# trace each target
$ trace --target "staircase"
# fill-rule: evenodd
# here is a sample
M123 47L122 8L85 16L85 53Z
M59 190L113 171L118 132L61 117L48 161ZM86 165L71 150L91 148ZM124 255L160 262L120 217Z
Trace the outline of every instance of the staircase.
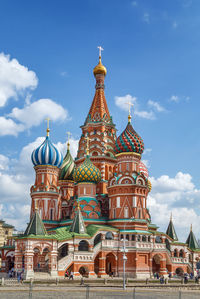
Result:
M61 271L67 269L73 261L73 253L69 253L69 254L58 261L58 270Z

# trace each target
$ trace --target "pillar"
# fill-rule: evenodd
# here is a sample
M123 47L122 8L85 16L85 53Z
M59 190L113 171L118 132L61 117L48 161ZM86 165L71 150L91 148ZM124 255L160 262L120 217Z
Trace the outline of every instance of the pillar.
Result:
M99 269L98 276L102 277L103 276L107 275L106 272L106 257L104 252L103 254L102 250L99 254Z

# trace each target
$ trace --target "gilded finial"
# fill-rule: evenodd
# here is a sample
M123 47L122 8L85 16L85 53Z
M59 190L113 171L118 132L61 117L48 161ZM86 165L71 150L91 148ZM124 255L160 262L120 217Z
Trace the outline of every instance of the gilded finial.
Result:
M49 123L51 119L48 117L45 119L47 122L47 131L46 129L47 135L45 136L49 137L50 128L49 127Z
M172 222L172 213L171 211L170 219Z
M80 207L79 200L77 204L78 210L80 210Z
M88 136L84 139L86 139L86 154L88 157L89 153L89 142L90 140Z
M192 225L191 223L190 230L192 233Z
M128 119L128 123L131 123L131 106L135 106L130 102L125 103L128 105L129 105L129 110Z
M67 132L68 138L67 146L67 150L69 150L70 146L70 142L69 142L71 134L70 132Z

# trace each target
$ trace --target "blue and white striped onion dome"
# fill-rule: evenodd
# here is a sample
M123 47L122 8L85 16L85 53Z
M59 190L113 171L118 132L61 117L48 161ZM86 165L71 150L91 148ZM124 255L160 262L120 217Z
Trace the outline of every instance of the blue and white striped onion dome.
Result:
M46 136L46 138L42 144L32 152L32 157L31 155L32 163L35 165L33 166L42 165L50 165L54 166L59 167L61 166L63 161L63 157L60 151L54 146L49 138L49 136Z

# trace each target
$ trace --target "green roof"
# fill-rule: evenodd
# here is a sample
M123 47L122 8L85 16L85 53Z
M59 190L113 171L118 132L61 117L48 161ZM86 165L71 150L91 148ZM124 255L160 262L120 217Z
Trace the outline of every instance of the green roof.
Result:
M45 230L44 224L37 210L35 210L35 212L32 217L28 225L24 234L24 236L27 236L32 235L39 236L37 235L43 236L47 235L46 228Z
M186 244L188 244L188 247L191 249L199 249L199 246L196 239L194 234L192 230L193 229L191 229L188 237L186 241Z
M175 241L178 241L178 239L173 223L171 218L166 232L166 233L169 237Z
M70 227L69 231L72 232L80 234L85 234L86 232L86 230L84 222L81 211L80 212L80 208L79 207L76 213L72 223Z

